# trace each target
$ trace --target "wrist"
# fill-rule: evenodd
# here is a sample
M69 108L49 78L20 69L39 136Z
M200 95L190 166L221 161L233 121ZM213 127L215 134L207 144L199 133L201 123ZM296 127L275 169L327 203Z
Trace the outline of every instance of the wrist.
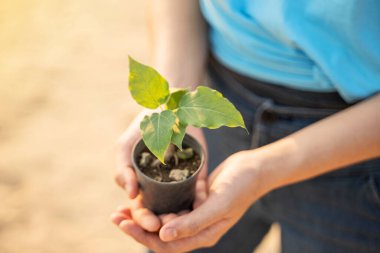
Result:
M233 165L232 168L235 175L239 175L238 178L232 179L236 182L234 183L239 185L241 198L239 200L240 204L247 207L251 205L258 199L262 196L269 192L272 188L268 181L268 175L265 171L264 167L265 163L264 159L253 150L248 150L246 151L241 151L234 154L228 158L227 162Z
M284 139L257 149L247 151L249 155L256 165L257 176L261 185L260 189L265 194L273 190L297 181L298 171L303 162L303 155L294 143L286 139Z

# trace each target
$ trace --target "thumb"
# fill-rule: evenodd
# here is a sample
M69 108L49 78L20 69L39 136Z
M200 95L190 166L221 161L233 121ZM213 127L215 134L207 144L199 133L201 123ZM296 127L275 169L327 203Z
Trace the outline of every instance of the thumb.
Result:
M181 238L193 236L211 225L224 218L225 210L222 206L226 206L222 201L222 199L219 194L212 194L203 204L196 209L189 213L178 217L172 220L166 224L160 229L159 234L161 241L169 241L176 240Z
M115 180L118 185L127 191L128 195L128 197L132 199L136 197L138 194L138 186L137 179L136 175L134 171L130 166L126 166L126 167L118 169L118 170L115 176Z

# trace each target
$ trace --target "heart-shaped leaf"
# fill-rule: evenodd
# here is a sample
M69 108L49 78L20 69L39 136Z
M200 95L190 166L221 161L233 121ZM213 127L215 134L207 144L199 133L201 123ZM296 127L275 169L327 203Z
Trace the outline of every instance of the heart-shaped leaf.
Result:
M129 57L129 89L134 100L139 104L147 108L154 109L165 103L167 101L169 94L169 88L168 83L157 71L150 67L140 63L135 60L131 57Z
M173 125L175 125L176 119L175 113L169 110L167 110L160 113L154 113L149 116L145 116L141 122L140 127L145 145L146 145L151 152L164 164L164 155L171 141L173 133Z
M206 127L212 129L218 128L222 126L235 127L241 127L246 129L242 116L232 103L222 96L222 94L215 90L200 85L195 91L187 93L182 97L179 103L179 107L177 113L181 123L188 125L192 125L196 127Z

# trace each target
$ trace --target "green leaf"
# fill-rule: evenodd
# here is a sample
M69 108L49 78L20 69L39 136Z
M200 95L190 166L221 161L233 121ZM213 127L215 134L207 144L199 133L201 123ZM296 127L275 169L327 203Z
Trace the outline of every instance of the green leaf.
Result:
M182 144L184 137L186 133L186 125L182 124L177 120L176 124L173 125L173 133L172 137L171 142L175 145L181 150L182 150Z
M167 102L166 101L166 105L167 109L173 110L178 108L179 102L185 93L189 92L188 91L187 89L180 89L171 93Z
M160 113L154 113L149 116L145 116L140 125L140 127L145 145L146 145L151 152L164 164L164 156L165 152L170 144L173 133L173 126L176 121L176 115L171 111L167 110Z
M234 106L234 105L225 98L217 91L200 85L195 91L185 94L180 101L177 114L182 124L191 125L198 127L206 127L212 129L218 128L222 126L235 127L241 127L246 129L243 118L238 110Z
M138 62L131 57L129 57L129 89L134 100L139 104L147 108L154 109L161 105L165 103L168 98L169 94L169 88L168 83L157 71L150 67L142 64Z

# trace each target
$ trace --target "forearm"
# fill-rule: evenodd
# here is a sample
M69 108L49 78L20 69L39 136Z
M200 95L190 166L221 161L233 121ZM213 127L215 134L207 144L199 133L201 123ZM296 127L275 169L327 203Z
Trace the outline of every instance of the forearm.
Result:
M258 159L262 169L260 172L264 183L271 190L289 184L300 181L355 163L380 156L380 94L372 98L353 107L318 122L274 143L253 151L249 151L252 159Z
M193 87L201 83L204 73L207 51L207 41L206 26L202 16L198 5L198 1L187 0L183 1L169 0L153 0L149 2L149 23L151 52L153 64L163 76L168 79L171 86L182 87Z

